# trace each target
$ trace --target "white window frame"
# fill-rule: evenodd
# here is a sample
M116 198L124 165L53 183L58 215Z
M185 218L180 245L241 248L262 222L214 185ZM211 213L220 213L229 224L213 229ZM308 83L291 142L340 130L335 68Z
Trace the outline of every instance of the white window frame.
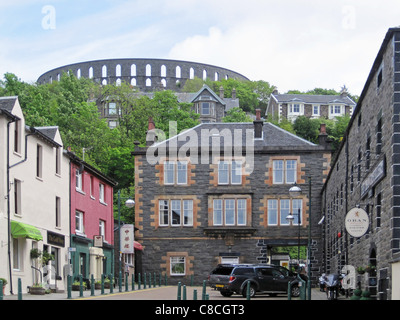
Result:
M226 160L222 160L218 161L218 184L221 185L241 185L242 183L242 170L243 162L240 160L234 160L230 161Z
M76 177L76 190L79 191L83 191L82 186L83 188L83 179L82 172L79 172L79 169L76 169L75 175Z
M194 218L193 215L193 199L159 199L159 227L192 227ZM178 222L174 219L173 212L178 213L179 218Z
M292 184L296 182L297 180L297 160L289 159L275 159L277 160L273 160L273 184ZM293 172L293 179L292 181L289 177L289 172ZM290 163L291 163L294 162L294 168L289 168ZM279 175L277 174L280 173Z
M233 197L235 198L225 198L213 199L213 226L247 226L247 198Z
M105 221L100 219L99 222L99 236L100 234L103 238L104 241L105 239L105 223L106 223Z
M186 274L186 257L184 256L171 256L170 259L170 275L173 276L185 276ZM180 273L174 272L174 266L178 264L183 264L183 273Z
M319 117L320 115L320 105L314 105L316 104L312 105L312 116L315 117ZM316 111L318 112L315 112Z
M275 198L273 199L268 199L267 209L268 211L268 216L267 218L268 226L290 226L290 222L287 220L287 216L291 213L294 217L294 221L293 219L292 224L297 226L299 225L298 220L298 212L300 208L300 226L303 225L303 198L295 198L291 199L289 198L285 198L279 199Z
M78 234L84 234L84 213L78 210L76 210L75 213L75 232Z
M101 183L99 183L99 201L104 204L106 203L105 200L105 185Z
M164 185L187 185L188 183L188 172L187 174L188 166L188 161L184 160L174 161L176 160L166 160L164 163Z

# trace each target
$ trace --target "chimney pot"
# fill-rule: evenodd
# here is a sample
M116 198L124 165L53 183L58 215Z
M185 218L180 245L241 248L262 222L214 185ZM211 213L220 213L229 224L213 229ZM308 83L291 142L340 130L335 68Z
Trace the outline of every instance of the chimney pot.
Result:
M224 99L224 90L223 86L220 86L219 92L220 90L220 95L219 95L221 99Z

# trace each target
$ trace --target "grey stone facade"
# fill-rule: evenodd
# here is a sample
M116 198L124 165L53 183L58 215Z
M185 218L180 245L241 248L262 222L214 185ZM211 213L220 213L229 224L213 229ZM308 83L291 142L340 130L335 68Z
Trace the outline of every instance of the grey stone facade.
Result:
M176 60L158 59L139 59L113 59L82 62L64 66L48 71L40 76L37 81L39 84L57 81L63 72L67 72L72 71L77 77L91 78L98 83L105 84L116 83L120 81L124 81L136 87L141 91L150 92L160 88L179 92L187 80L195 77L203 79L207 78L213 81L217 81L229 78L248 81L249 79L237 72L224 68L216 66L194 62Z
M400 299L399 291L400 231L400 121L399 117L400 105L400 28L393 28L388 31L373 65L344 138L339 153L332 165L332 169L323 190L323 210L325 218L323 226L325 259L324 264L326 272L339 272L346 264L356 268L371 265L376 266L376 270L361 274L355 274L356 285L371 292L377 299ZM369 228L366 234L358 238L352 237L345 229L345 218L348 211L356 207L365 210L369 216Z
M313 282L320 273L323 257L322 252L321 229L316 227L321 217L321 189L330 168L331 153L328 145L315 145L261 120L257 120L252 123L204 123L190 130L164 142L157 142L146 148L135 147L135 212L136 240L143 244L142 263L143 272L161 272L168 275L172 282L187 281L193 276L196 283L200 284L214 267L226 258L235 258L242 263L270 263L270 249L275 246L298 246L298 224L291 225L285 220L284 204L289 202L290 210L295 210L293 201L288 192L293 183L276 183L274 178L273 160L295 163L295 182L304 190L297 199L301 209L300 244L307 245L308 241L309 213L311 209L311 268ZM192 211L193 221L187 225L182 221L177 225L173 225L174 210L169 213L169 221L163 220L164 203L170 206L172 202L187 201L193 204ZM165 161L182 160L187 162L187 181L182 184L166 184L166 173ZM230 166L238 159L243 160L239 183L233 183L233 172L229 171L231 181L225 184L220 181L220 161L228 161ZM235 223L218 222L218 204L222 204L224 219L229 215L227 207L231 203L235 203ZM181 274L175 275L171 274L171 266L175 258L181 258L186 270ZM159 159L154 164L150 163L151 155L156 155ZM222 136L226 137L219 144L213 143ZM311 208L309 203L309 185L311 192ZM274 213L273 204L277 204L278 208ZM238 212L243 212L244 205L245 219ZM254 149L246 148L253 143ZM276 213L277 221L272 220ZM163 157L163 149L167 153Z

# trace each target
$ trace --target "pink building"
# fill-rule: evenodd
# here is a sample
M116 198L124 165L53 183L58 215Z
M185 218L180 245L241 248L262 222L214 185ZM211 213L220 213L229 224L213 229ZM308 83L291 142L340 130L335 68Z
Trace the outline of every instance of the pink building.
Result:
M113 195L113 189L117 183L104 175L96 169L77 157L72 152L67 152L71 160L70 169L71 185L70 183L71 240L70 246L72 249L70 257L73 268L74 279L81 274L84 279L90 279L92 274L96 280L100 279L102 274L109 275L113 273L114 238Z

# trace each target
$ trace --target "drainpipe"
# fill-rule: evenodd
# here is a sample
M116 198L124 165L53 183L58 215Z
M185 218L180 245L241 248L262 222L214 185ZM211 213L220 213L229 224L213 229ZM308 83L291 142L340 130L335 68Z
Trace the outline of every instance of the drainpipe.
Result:
M10 294L13 295L12 276L11 256L11 252L10 248L11 244L11 234L10 213L10 153L9 144L10 128L10 124L16 121L15 117L12 120L7 123L7 177L7 224L8 250L7 248L8 254L9 270L10 290Z

